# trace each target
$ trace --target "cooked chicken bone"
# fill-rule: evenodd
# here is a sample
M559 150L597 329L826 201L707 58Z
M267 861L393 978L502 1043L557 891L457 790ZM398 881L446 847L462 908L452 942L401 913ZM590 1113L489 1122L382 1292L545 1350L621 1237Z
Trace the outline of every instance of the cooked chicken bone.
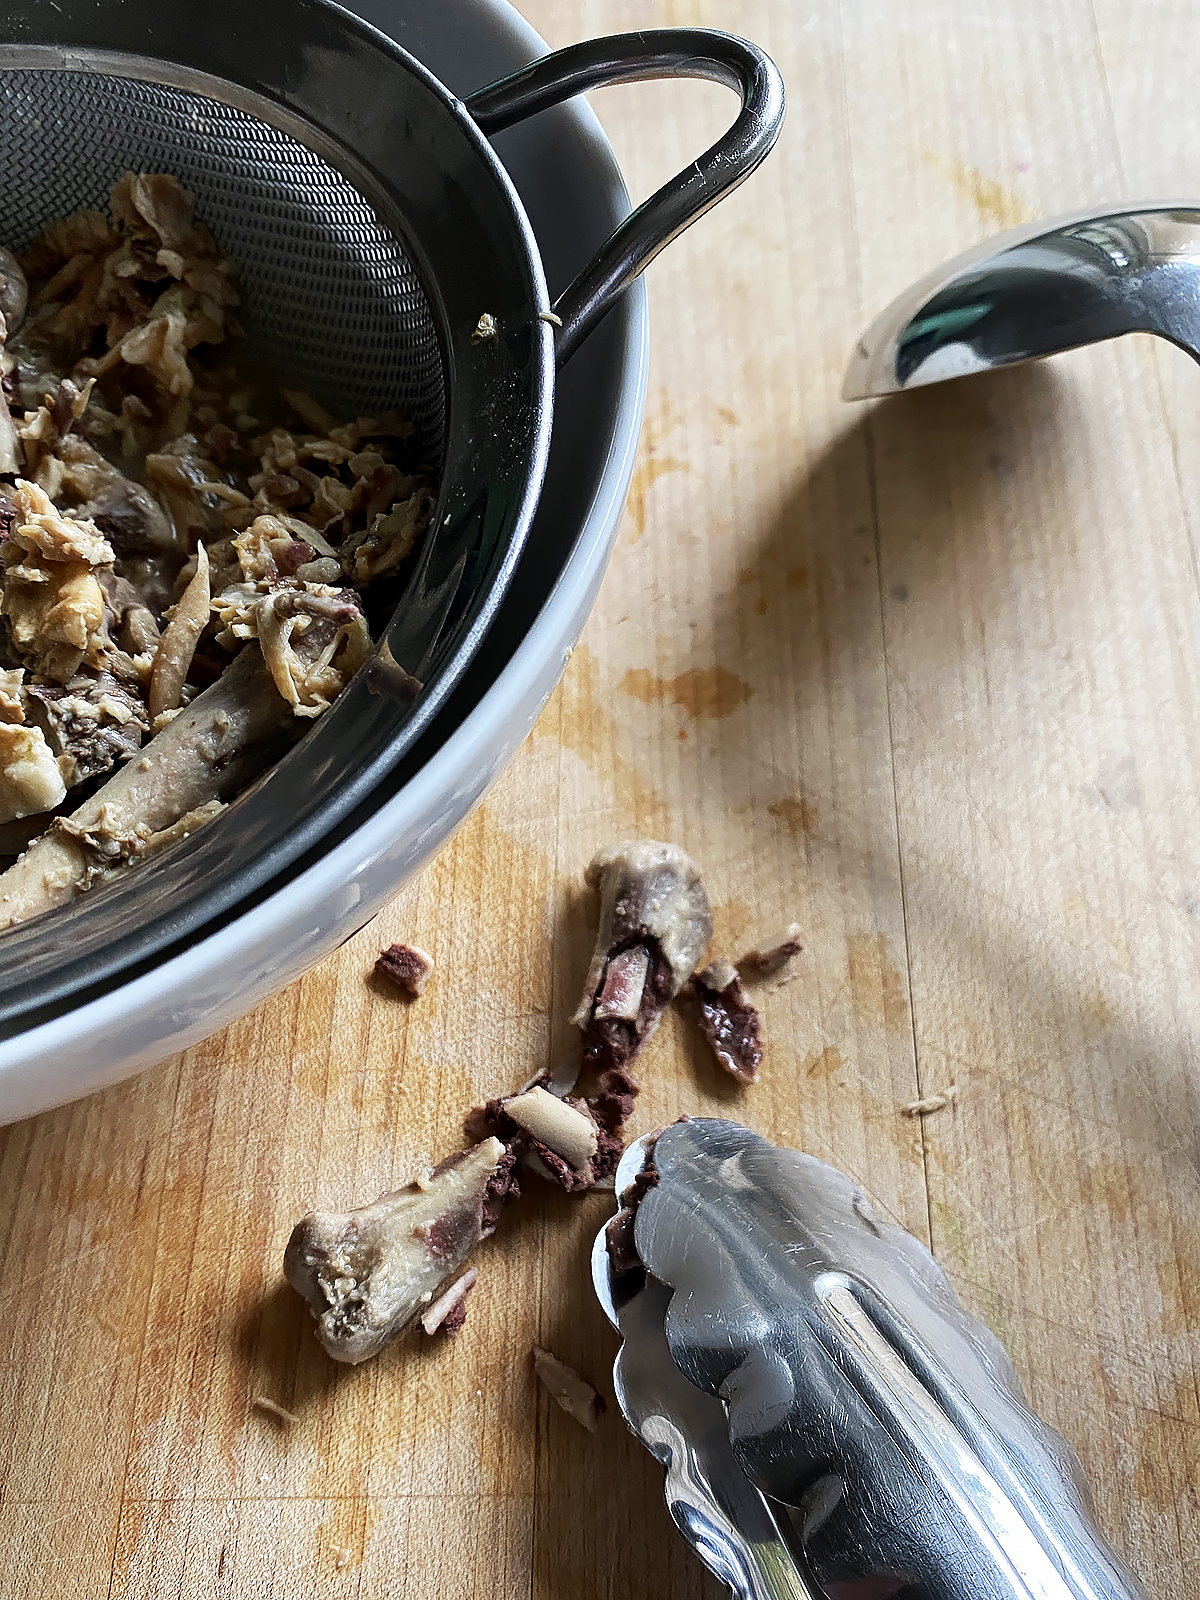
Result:
M311 1213L296 1224L286 1250L284 1268L288 1281L308 1302L317 1319L317 1336L330 1357L353 1364L377 1354L388 1342L420 1317L495 1222L489 1222L488 1191L508 1155L501 1141L490 1137L438 1169L421 1189L415 1186L386 1194L373 1203L346 1213Z
M274 692L257 646L248 646L216 681L149 742L138 760L128 762L71 816L51 825L0 878L0 930L75 897L119 861L129 861L160 832L213 801L237 792L277 752L293 721L285 703ZM105 847L96 849L95 839L103 838Z
M204 543L198 543L196 569L176 606L168 626L158 642L151 676L147 705L151 718L178 707L200 636L209 619L210 609L210 563Z
M737 970L731 962L722 958L706 966L691 979L690 991L698 1003L700 1026L712 1049L719 1065L739 1082L750 1083L756 1081L763 1054L759 1014L748 998Z
M535 1376L562 1410L591 1432L595 1432L598 1420L606 1409L606 1401L577 1371L539 1346L533 1346Z
M581 1002L572 1020L583 1031L584 1063L605 1070L624 1069L655 1029L667 1003L679 993L700 960L712 935L711 909L697 867L683 851L668 843L635 840L618 843L598 852L586 871L586 882L600 893L600 926Z

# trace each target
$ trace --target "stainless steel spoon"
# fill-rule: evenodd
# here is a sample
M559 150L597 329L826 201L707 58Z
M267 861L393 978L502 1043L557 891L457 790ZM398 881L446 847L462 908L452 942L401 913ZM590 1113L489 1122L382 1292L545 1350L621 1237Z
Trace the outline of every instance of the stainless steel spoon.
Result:
M1148 332L1166 338L1200 360L1200 206L1192 202L1156 202L1098 208L1023 226L986 241L937 268L906 290L874 320L855 348L841 391L845 400L863 399L1037 358L1133 332Z

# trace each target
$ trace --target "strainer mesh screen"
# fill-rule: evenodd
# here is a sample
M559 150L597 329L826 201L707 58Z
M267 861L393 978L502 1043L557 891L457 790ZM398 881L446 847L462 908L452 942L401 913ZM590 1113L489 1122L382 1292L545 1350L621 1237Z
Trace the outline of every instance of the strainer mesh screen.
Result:
M445 397L439 344L425 292L399 241L355 186L326 161L285 133L238 108L189 91L119 76L58 69L12 69L0 74L0 242L19 251L51 220L87 205L106 212L109 188L126 170L167 171L195 196L195 209L240 268L241 320L280 378L306 388L342 419L395 406L409 417L431 459L441 458Z

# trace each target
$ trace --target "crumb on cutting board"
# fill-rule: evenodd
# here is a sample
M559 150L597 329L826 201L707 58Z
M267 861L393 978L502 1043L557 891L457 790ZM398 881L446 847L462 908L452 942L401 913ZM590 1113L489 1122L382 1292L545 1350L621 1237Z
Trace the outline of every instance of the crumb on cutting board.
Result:
M801 929L797 923L790 923L785 929L762 941L739 957L738 967L757 977L765 977L773 975L782 969L803 948L800 936Z
M533 1352L535 1375L560 1408L590 1432L595 1432L598 1419L606 1409L606 1401L577 1371L541 1347L534 1345Z
M901 1114L907 1117L923 1117L944 1109L957 1098L957 1084L951 1083L942 1091L931 1094L908 1103L901 1107Z
M299 1424L301 1419L298 1415L267 1396L262 1394L256 1394L253 1398L251 1403L253 1408L267 1413L290 1426Z

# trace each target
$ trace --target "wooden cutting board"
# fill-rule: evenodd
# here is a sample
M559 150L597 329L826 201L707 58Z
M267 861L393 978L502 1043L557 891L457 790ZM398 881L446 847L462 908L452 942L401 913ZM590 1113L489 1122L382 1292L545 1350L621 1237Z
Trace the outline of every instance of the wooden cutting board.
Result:
M555 44L650 23L730 26L774 52L791 91L787 133L762 172L664 255L649 274L654 355L641 457L612 570L563 684L505 777L439 860L339 954L232 1028L123 1087L0 1134L0 1542L4 1596L503 1597L567 1600L718 1596L666 1521L658 1471L611 1410L593 1439L534 1390L529 1349L536 1339L608 1388L614 1340L591 1301L584 1256L609 1198L533 1192L486 1248L466 1330L454 1341L406 1340L360 1371L329 1363L279 1269L285 1237L302 1210L365 1201L456 1145L462 1109L563 1052L593 928L580 873L598 844L631 831L678 841L705 866L723 952L793 916L806 932L796 978L763 994L770 1055L757 1089L723 1084L685 1023L671 1017L647 1052L635 1130L687 1112L721 1112L837 1163L934 1249L960 1293L1008 1345L1035 1406L1084 1458L1103 1524L1158 1600L1192 1597L1200 1580L1200 1143L1198 925L1200 375L1181 354L1142 338L863 409L837 399L846 354L867 319L916 274L999 227L1105 198L1200 192L1200 109L1189 52L1200 11L1190 0L811 0L525 0L530 21ZM650 84L596 97L635 195L684 165L730 118L731 100L714 86ZM377 947L403 935L432 949L438 969L423 1000L408 1008L367 979ZM953 1106L917 1124L899 1107L952 1084ZM261 1393L298 1415L291 1426L253 1407Z

